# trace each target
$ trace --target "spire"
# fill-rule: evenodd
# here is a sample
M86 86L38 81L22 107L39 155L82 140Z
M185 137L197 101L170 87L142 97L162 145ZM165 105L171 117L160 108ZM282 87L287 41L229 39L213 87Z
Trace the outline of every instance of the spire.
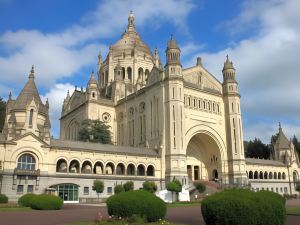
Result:
M29 79L34 79L34 66L33 64L29 75Z
M9 99L7 100L12 100L12 95L11 90L9 94Z
M233 67L233 62L229 60L229 57L227 53L226 57L226 61L224 62L224 66L222 71L229 69L231 69L235 70L234 65Z
M167 49L179 49L178 45L176 41L173 37L173 34L171 34L171 37L169 41L168 42Z
M128 31L130 32L131 31L135 31L134 19L134 15L132 10L131 10L129 15L128 18Z
M89 82L87 83L90 84L97 84L94 73L94 72L93 68L92 70Z
M101 65L102 63L102 57L101 52L99 52L98 57L98 65Z
M49 102L47 97L45 105L47 109L48 107L49 109Z
M279 122L279 131L282 131L281 122Z

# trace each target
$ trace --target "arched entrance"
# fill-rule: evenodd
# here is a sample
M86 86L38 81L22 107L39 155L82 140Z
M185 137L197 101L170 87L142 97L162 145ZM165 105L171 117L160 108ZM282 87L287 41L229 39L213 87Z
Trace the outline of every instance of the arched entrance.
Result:
M221 152L218 145L214 139L210 135L203 133L198 133L193 136L188 143L186 152L187 158L187 171L189 179L193 181L198 180L215 180L215 181L220 179L222 174L222 169Z

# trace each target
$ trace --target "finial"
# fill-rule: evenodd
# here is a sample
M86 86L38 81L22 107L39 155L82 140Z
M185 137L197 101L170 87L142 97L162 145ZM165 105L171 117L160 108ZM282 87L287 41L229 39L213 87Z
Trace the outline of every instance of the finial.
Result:
M171 40L173 40L173 34L171 34Z
M49 106L49 102L47 97L46 102L46 104L45 104L48 109Z
M134 22L134 17L133 12L131 9L128 19L128 29L126 30L130 31L134 31L135 28L133 27L135 27Z
M279 122L279 130L281 130L282 129L281 124L281 122Z
M91 74L94 75L94 69L92 67L92 71Z
M226 57L228 61L229 59L229 57L227 53Z
M12 100L12 94L10 90L9 95L9 100Z
M32 65L29 76L30 79L34 79L34 65Z

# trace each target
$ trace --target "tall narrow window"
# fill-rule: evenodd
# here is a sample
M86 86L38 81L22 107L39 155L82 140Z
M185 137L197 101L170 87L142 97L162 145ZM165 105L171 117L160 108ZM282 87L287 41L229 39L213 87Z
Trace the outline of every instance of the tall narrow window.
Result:
M232 101L232 112L234 112L234 103Z
M236 140L236 135L235 122L234 117L233 120L233 126L234 138L234 142L235 152L237 155L237 151Z
M173 88L172 98L174 99L175 97L175 88Z
M158 98L156 98L156 119L157 117L156 121L157 125L156 126L157 132L157 136L159 136L159 111Z
M176 148L176 123L175 112L175 108L173 104L173 136L174 148Z
M153 130L152 125L153 125L152 122L152 114L153 116L152 112L153 114L152 109L153 105L152 107L152 101L150 101L150 134L152 139L152 128Z
M139 120L140 118L140 143L144 142L143 141L143 123L142 116L140 116Z
M183 111L182 113L183 109L182 111L182 105L181 107L181 137L183 137ZM182 149L183 147L183 141L181 141L182 145Z
M29 121L29 126L32 127L33 119L33 111L34 113L33 109L30 110Z
M241 121L239 118L239 129L240 135L241 149L241 153L243 156L244 151L243 150L242 138L241 125Z

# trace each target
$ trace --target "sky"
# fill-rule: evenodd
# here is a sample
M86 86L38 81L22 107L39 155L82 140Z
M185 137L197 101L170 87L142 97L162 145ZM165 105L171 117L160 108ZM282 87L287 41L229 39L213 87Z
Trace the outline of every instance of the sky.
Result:
M298 67L300 63L300 0L294 0L164 0L91 0L87 1L59 0L0 0L0 96L7 100L9 92L16 98L26 82L32 65L35 66L35 79L43 101L49 98L52 136L59 137L59 120L63 101L68 91L73 92L75 85L85 88L92 70L97 68L97 57L100 51L104 58L108 51L109 45L117 41L126 28L129 11L133 10L137 31L152 50L158 47L164 65L165 59L164 51L171 34L177 41L181 49L181 60L184 68L195 65L197 56L202 57L204 67L222 82L222 69L227 53L233 62L240 91L244 136L244 140L251 140L257 137L266 143L270 143L270 137L278 131L279 121L289 139L295 134L300 140L300 73Z

